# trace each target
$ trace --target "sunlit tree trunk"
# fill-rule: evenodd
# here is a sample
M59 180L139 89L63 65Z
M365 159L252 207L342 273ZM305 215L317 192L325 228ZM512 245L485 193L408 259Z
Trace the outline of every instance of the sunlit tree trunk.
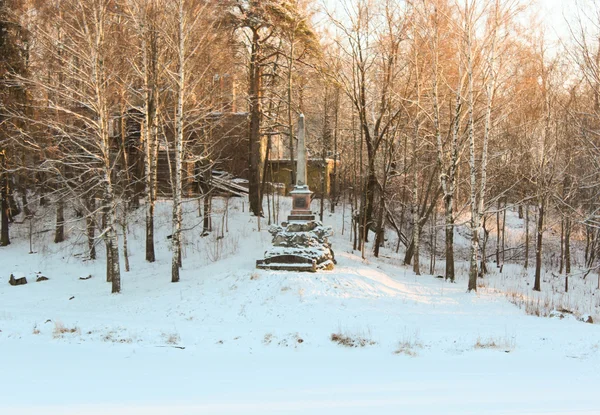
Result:
M181 236L182 214L182 162L184 147L184 122L183 118L185 85L186 80L185 57L185 38L186 34L185 27L184 0L179 0L178 37L178 71L176 84L177 86L177 102L175 126L176 130L174 148L174 155L175 161L173 187L172 242L172 251L171 280L173 283L178 282L180 278L179 271L181 265Z

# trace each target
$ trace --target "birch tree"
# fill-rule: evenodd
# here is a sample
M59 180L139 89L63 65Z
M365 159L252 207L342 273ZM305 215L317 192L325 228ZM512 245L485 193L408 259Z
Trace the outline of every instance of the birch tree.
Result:
M173 128L174 134L172 146L168 145L168 149L173 151L172 181L173 202L171 248L172 252L171 281L178 282L180 278L179 271L182 265L182 210L184 183L190 177L183 177L184 162L194 164L208 158L210 150L195 158L193 154L187 152L191 137L198 139L199 129L210 108L210 89L206 87L211 84L213 66L211 62L217 62L219 52L217 46L221 45L216 38L220 34L214 6L210 3L198 0L178 0L168 10L172 18L165 28L165 38L166 46L174 58L172 65L166 67L166 71L171 87L171 95L170 100L173 104Z
M117 211L119 196L114 181L115 173L115 157L110 130L114 108L114 90L111 85L117 78L118 69L113 66L111 45L114 45L115 23L115 2L111 0L63 0L43 11L48 19L52 19L61 26L61 37L57 38L48 26L38 25L36 33L37 56L54 60L61 76L53 80L38 73L20 79L35 90L43 99L34 104L38 109L37 118L28 120L33 124L43 124L53 136L50 147L40 149L48 159L42 167L53 173L76 199L90 197L100 197L102 203L99 209L104 213L105 221L100 233L105 243L107 254L107 280L111 282L113 294L121 291Z
M131 66L137 76L141 80L142 88L142 96L138 97L136 93L132 94L133 98L142 100L141 113L143 118L141 124L141 137L144 157L145 205L145 222L145 257L147 262L154 262L156 258L155 249L154 226L154 217L157 187L157 171L159 140L158 127L160 77L161 73L160 66L159 21L161 17L159 0L127 0L124 6L133 29L134 46L138 51L130 61ZM136 107L135 103L130 106Z

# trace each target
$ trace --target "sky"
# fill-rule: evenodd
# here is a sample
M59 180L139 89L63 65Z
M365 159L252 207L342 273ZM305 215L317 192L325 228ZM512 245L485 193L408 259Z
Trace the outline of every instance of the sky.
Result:
M599 0L518 0L533 5L528 11L536 16L538 21L543 22L545 27L546 38L549 43L550 49L558 49L561 39L564 40L569 37L569 27L565 19L573 19L576 10L574 6L578 3L584 4ZM330 10L333 10L342 3L350 0L317 0L318 3L323 4ZM455 0L459 2L462 0Z
M565 17L568 18L572 17L573 5L577 2L574 0L538 0L538 8L540 9L541 17L547 26L547 34L551 39L555 39L566 36L568 33L568 26L565 21Z

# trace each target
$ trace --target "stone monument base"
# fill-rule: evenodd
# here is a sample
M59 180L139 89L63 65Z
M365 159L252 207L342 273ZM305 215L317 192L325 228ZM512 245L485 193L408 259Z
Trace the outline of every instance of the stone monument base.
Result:
M315 219L315 215L311 214L306 214L302 213L304 214L292 214L288 215L288 219L287 217L288 222L305 222L314 221Z
M256 261L256 268L263 269L280 270L306 272L315 272L319 270L332 270L335 263L334 254L328 241L328 237L332 235L332 227L324 227L320 222L312 220L305 222L289 222L281 226L275 225L271 227L269 231L273 236L273 247L265 252L265 259Z

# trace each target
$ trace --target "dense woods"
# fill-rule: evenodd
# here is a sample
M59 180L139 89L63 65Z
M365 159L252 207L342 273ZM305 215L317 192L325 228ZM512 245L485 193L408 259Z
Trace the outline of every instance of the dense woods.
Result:
M333 160L333 171L322 168L322 189L315 189L321 216L349 205L353 222L348 234L355 250L378 257L384 245L421 275L438 258L445 261L445 279L455 281L457 260L468 262L468 291L477 291L477 282L492 265L501 269L505 261L535 268L534 290L541 290L543 268L555 257L555 272L568 278L576 266L586 276L597 273L600 250L600 5L581 0L564 22L569 32L561 42L550 40L543 25L534 19L536 9L517 0L349 0L323 3L307 0L0 0L0 190L2 215L0 246L10 245L10 229L17 216L32 221L40 208L53 209L55 243L67 243L69 238L87 238L89 259L96 259L98 243L104 246L107 280L117 294L129 268L127 243L128 213L141 208L145 213L145 259L154 262L156 244L172 244L172 281L177 283L182 262L181 245L186 234L210 232L211 200L223 184L212 174L223 170L247 180L248 214L258 221L275 222L271 160L290 159L292 184L295 177L295 126L298 114L306 114L310 159ZM154 234L154 206L159 196L173 199L171 240L157 241ZM523 243L508 248L503 236L507 209L517 210L525 222ZM204 225L191 229L182 228L182 204L185 198L197 198ZM575 265L571 253L574 242L585 248L585 260ZM560 247L545 247L548 233L560 234ZM457 249L456 235L469 240L468 251ZM85 219L85 229L67 226L73 218ZM166 172L168 185L162 196L160 178ZM328 193L324 184L327 173L331 182Z

